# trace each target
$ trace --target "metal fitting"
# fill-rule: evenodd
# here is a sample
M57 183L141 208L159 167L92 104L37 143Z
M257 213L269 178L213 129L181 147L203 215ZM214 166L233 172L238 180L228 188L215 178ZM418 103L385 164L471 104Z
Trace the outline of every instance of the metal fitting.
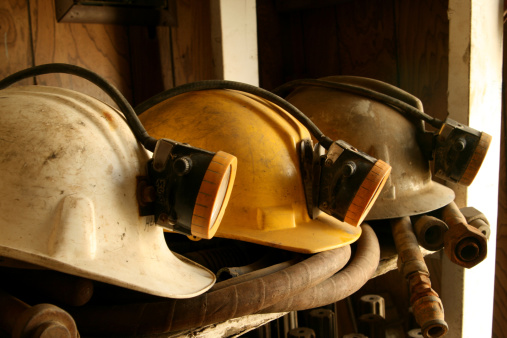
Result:
M431 282L429 276L424 273L417 272L408 277L411 294L411 303L416 321L421 327L423 336L429 338L436 337L440 337L446 334L448 330L448 326L444 319L443 305L438 295L431 287Z
M76 325L72 317L65 311L60 308L50 304L39 304L32 307L11 295L0 290L0 328L14 337L64 337L75 338L79 337Z
M413 273L422 271L426 273L429 273L415 235L412 229L412 224L409 217L404 217L392 220L391 219L392 232L398 256L398 262L397 260L398 269L402 275L406 278Z
M442 249L444 245L444 235L448 228L447 224L441 220L435 217L427 215L422 215L420 216L413 216L411 219L413 223L414 231L420 245L424 248L431 251L436 251Z
M453 201L442 209L442 217L444 222L449 226L449 230L444 234L444 251L450 260L454 263L467 268L471 268L483 261L487 255L487 238L482 232L467 223L466 219Z
M409 216L391 220L391 226L396 248L398 253L398 267L400 271L409 283L411 296L410 301L416 321L421 327L424 338L433 338L440 337L446 334L448 330L448 326L444 319L443 305L437 293L431 287L431 283L428 270L412 229L412 225Z
M490 234L491 233L490 224L485 215L481 212L473 207L466 207L459 209L465 218L468 224L476 228L489 240Z
M360 306L360 314L375 314L385 318L385 301L383 297L379 295L373 294L368 294L361 296L359 302Z

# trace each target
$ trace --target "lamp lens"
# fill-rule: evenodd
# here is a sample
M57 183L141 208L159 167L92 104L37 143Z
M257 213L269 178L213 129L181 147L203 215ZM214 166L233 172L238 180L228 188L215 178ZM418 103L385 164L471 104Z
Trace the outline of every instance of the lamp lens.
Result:
M223 205L224 200L226 196L227 189L229 185L231 174L231 166L228 166L228 167L225 174L224 175L219 188L215 202L212 212L210 224L210 229L214 227L216 221L220 211Z
M320 181L318 203L319 209L332 216L351 225L358 226L364 219L373 205L387 180L391 171L390 165L361 152L344 142L339 140L330 147L325 159L320 176Z
M198 237L207 239L212 238L217 231L226 207L228 203L233 186L235 178L237 166L237 160L234 156L219 150L213 157L205 173L196 199L192 217L192 235Z

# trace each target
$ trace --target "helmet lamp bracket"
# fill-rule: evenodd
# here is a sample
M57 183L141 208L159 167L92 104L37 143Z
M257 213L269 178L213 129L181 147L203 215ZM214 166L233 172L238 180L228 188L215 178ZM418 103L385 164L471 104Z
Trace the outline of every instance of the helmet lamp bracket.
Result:
M491 142L491 136L483 132L481 132L448 118L442 126L435 138L435 147L434 151L435 165L435 176L452 182L467 186L471 184L481 166L488 149Z
M391 167L384 162L376 159L358 150L342 140L337 140L329 148L327 154L323 154L323 148L317 143L310 159L309 144L302 145L303 178L309 213L310 217L315 218L320 210L340 220L355 226L359 225L365 217L378 196L390 173Z
M215 153L167 139L161 139L157 142L152 159L147 162L148 177L138 180L138 196L141 216L154 215L155 223L169 230L189 236L194 236L204 238L211 238L216 231L215 225L219 223L221 218L215 215L224 213L219 211L226 206L235 175L236 158L228 154L221 152ZM226 155L230 156L224 161Z

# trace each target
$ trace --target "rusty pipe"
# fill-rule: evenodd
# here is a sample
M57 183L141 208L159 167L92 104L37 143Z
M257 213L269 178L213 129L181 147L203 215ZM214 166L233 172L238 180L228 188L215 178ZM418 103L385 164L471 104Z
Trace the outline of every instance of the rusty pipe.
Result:
M398 259L397 263L399 272L406 278L411 274L415 272L422 272L429 275L429 273L422 254L419 248L417 239L412 229L412 224L409 217L404 217L391 220L391 227L396 249L398 254Z
M345 246L340 248L323 252L313 255L301 262L285 269L260 278L233 285L189 299L159 299L155 301L120 305L85 306L72 309L72 313L81 331L86 334L117 335L144 335L162 333L199 327L254 313L264 308L301 292L307 288L319 283L328 278L341 269L348 261L350 257L350 246Z
M454 202L451 202L442 209L442 220L449 226L449 230L444 234L444 251L450 260L454 263L467 268L471 268L483 261L487 255L487 238L483 233L474 227L468 224L465 217Z
M293 311L297 311L319 307L336 302L349 296L361 288L374 274L378 265L380 256L380 250L378 240L372 228L363 222L362 229L362 234L357 243L358 245L353 258L346 268L323 282L292 297L265 308L259 312L262 313Z
M431 251L436 251L442 249L444 245L444 235L448 228L447 224L443 221L433 216L427 215L419 215L417 216L412 216L411 220L413 224L414 232L420 245L424 248Z
M65 337L74 338L79 337L76 325L72 317L65 311L60 308L50 304L39 304L32 307L20 300L0 289L0 329L12 335L13 338L22 337L30 338L43 337Z
M448 326L444 319L443 305L437 293L431 287L431 282L429 276L429 272L420 249L415 235L412 230L412 226L409 216L391 220L391 226L397 252L398 252L398 268L400 272L407 280L409 284L411 296L410 300L416 321L421 327L424 337L429 338L440 337L446 334L448 330Z

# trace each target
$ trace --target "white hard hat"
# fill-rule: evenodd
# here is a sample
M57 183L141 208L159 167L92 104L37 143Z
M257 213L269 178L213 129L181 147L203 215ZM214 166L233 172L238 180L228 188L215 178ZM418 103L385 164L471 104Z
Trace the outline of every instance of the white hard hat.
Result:
M85 95L66 89L38 86L8 88L0 91L0 170L2 174L0 181L1 196L0 201L0 256L5 257L155 295L176 298L192 297L204 292L214 284L215 276L208 270L189 260L172 253L165 242L162 228L154 224L153 217L140 217L136 195L137 179L145 174L149 154L136 140L121 114L104 103Z

